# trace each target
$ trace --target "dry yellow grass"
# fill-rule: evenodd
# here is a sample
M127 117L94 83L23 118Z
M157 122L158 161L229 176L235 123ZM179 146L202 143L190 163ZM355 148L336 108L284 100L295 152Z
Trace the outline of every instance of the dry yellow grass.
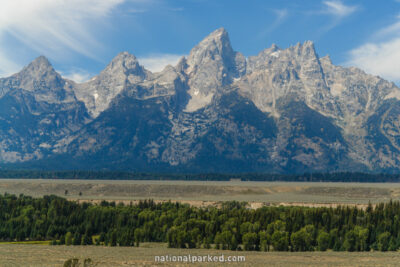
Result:
M132 181L76 180L9 179L0 179L0 193L6 192L18 195L23 194L38 197L45 195L54 194L73 200L81 200L97 202L103 200L128 202L137 200L150 198L160 201L165 201L169 200L185 202L195 206L213 205L220 201L230 201L235 200L240 201L253 202L255 207L260 206L260 202L270 205L296 205L327 206L341 204L358 204L364 207L369 201L373 203L386 202L391 199L400 201L400 184L378 183L371 184L363 183L312 183L290 182L240 182L236 181L224 182L182 181Z
M67 259L73 258L77 258L82 261L86 258L91 258L99 267L124 266L223 266L226 264L220 263L200 263L196 264L160 263L155 262L155 256L168 255L191 255L204 256L209 254L215 256L225 255L225 257L230 256L245 256L247 260L243 263L229 263L229 265L238 266L294 266L298 267L309 266L367 266L399 266L400 258L400 253L396 252L364 252L360 253L338 252L301 252L297 253L283 252L252 252L226 251L199 249L170 249L165 247L165 244L145 244L139 247L68 246L46 246L40 245L0 244L0 266L34 266L46 267L49 266L62 266Z
M170 200L183 202L195 206L220 205L222 201L236 200L249 202L250 207L257 208L267 205L333 206L341 204L354 205L364 208L369 201L374 203L396 199L400 200L400 184L313 183L233 182L148 181L96 181L74 180L8 180L2 179L0 183L0 193L24 194L39 197L44 195L55 194L72 200L87 201L97 203L103 200L112 200L127 203L134 203L141 199L152 198L157 202L161 202ZM174 249L167 248L165 244L143 244L139 247L65 246L51 246L40 244L10 242L0 244L0 266L62 266L65 261L72 258L86 259L90 258L99 266L188 266L188 264L166 263L158 263L154 261L155 256L168 255L219 255L234 256L242 255L246 257L246 263L229 264L236 266L373 266L400 266L400 253L396 252L381 253L377 252L350 253L346 252L303 252L299 253L277 252L240 252L197 249L190 250ZM219 263L198 263L189 266L221 266L226 265ZM67 189L69 194L64 195ZM83 196L78 196L81 191Z

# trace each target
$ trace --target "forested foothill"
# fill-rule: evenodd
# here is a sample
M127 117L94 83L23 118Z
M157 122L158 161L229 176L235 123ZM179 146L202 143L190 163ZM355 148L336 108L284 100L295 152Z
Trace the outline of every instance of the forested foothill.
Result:
M276 181L299 182L366 182L370 183L395 182L400 182L400 174L380 173L343 172L321 173L285 174L261 173L190 173L144 173L116 171L91 171L87 170L77 171L56 171L34 170L16 170L0 169L0 178L11 179L55 179L110 180L183 180L188 181L192 180L201 181L228 181L232 180L251 181Z
M294 251L323 251L327 250L342 251L368 251L372 250L387 251L397 251L400 246L400 203L391 201L362 209L348 206L340 206L336 208L286 207L264 207L256 209L248 209L246 203L232 202L224 202L221 207L200 208L178 203L156 203L150 199L127 205L104 201L99 204L80 203L55 196L45 196L41 198L33 198L29 196L0 195L0 242L19 241L32 241L49 240L54 245L95 245L118 246L137 246L143 242L166 242L170 248L213 248L227 250Z

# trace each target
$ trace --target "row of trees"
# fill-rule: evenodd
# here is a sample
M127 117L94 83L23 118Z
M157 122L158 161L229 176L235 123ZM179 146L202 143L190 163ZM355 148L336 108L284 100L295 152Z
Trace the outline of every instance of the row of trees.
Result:
M0 168L0 177L5 178L11 178L15 179L20 178L35 179L39 178L44 179L94 179L125 180L191 180L214 181L228 181L231 179L237 179L253 181L293 181L316 182L400 182L400 174L391 174L385 173L379 174L352 172L315 173L293 174L278 174L258 173L226 174L216 173L196 174L174 173L141 173L133 172L111 171L50 171L28 170L6 170Z
M245 203L233 202L222 203L222 207L198 208L183 204L170 202L157 204L150 200L142 201L135 205L126 205L103 201L98 205L74 202L55 196L46 196L42 198L34 198L22 195L18 196L5 194L0 196L0 241L53 240L52 244L83 245L137 246L141 242L167 242L170 247L181 248L211 248L235 250L290 251L336 250L341 251L397 250L400 246L400 202L392 202L370 206L365 210L352 207L322 208L296 207L265 207L254 210L246 208Z

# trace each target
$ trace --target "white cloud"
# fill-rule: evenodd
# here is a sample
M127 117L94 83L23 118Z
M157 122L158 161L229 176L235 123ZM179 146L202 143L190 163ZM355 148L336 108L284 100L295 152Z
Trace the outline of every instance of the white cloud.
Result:
M381 39L390 38L394 36L399 36L400 34L400 21L398 21L388 26L383 28L373 35L373 38L377 39ZM398 14L397 19L400 20L400 16Z
M341 18L348 16L353 13L357 10L357 6L348 6L342 3L342 2L338 0L336 1L324 1L323 3L325 6L326 7L325 12L327 13L335 16Z
M371 42L364 44L359 47L354 49L349 53L350 59L344 65L354 66L358 67L369 73L380 76L386 79L399 82L400 80L400 38L397 37L390 40L375 43Z
M323 8L317 12L311 12L311 14L328 15L332 17L332 19L328 24L324 26L319 30L319 34L322 34L327 32L339 25L345 18L349 16L355 12L359 9L359 6L353 6L345 5L342 1L338 0L328 0L322 2L323 6Z
M84 70L74 70L67 73L60 72L61 75L66 78L75 82L80 83L88 81L93 75L89 73Z
M25 45L34 50L39 54L43 54L51 58L56 58L70 51L84 55L91 58L96 58L96 52L101 46L92 33L93 28L100 23L110 12L114 8L127 0L33 0L2 0L0 11L0 51L10 50L10 46L6 43L10 36L12 36L19 40L20 44ZM18 64L14 63L13 56L5 53L0 53L0 74L5 74L15 71Z
M398 16L392 24L386 26L371 34L371 36L369 40L360 46L353 49L349 52L349 58L345 65L358 67L369 73L380 76L386 79L396 82L400 82L400 19Z
M175 66L178 62L182 55L170 54L154 54L147 56L138 58L140 64L144 66L147 69L153 72L158 72L163 70L167 65L171 65Z

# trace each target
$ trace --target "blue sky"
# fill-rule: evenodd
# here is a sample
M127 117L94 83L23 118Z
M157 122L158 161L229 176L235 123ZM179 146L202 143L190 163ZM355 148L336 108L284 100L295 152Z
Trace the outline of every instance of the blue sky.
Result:
M318 54L322 56L329 54L335 64L360 67L369 73L379 75L389 80L399 83L400 79L400 0L192 0L2 0L0 12L0 76L4 77L17 71L39 55L45 55L64 76L80 81L87 79L101 71L113 57L122 51L127 51L137 56L142 64L153 70L158 70L166 64L176 62L177 58L190 52L190 49L216 28L224 27L229 33L233 48L247 56L254 55L274 43L283 48L308 40L314 41Z

